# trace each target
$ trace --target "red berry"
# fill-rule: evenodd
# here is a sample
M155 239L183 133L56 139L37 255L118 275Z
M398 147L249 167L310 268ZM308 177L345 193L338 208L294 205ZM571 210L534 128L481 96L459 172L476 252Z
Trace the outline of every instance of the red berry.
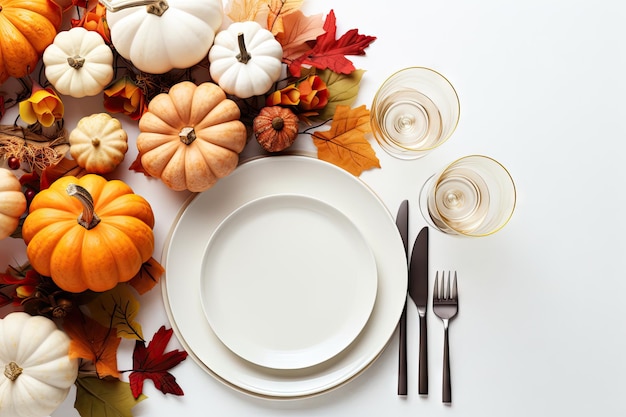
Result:
M37 194L35 190L31 188L26 188L26 191L25 189L24 194L28 202L32 201L32 200L35 196Z
M21 164L20 160L16 157L15 156L11 156L10 158L9 156L7 163L9 168L13 170L16 170L20 168Z

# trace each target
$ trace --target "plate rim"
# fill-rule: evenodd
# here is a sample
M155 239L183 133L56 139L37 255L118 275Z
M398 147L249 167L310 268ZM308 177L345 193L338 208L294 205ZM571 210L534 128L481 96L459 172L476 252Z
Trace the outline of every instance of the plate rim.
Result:
M391 241L386 245L395 247L388 249L395 259L386 261L390 269L397 269L398 274L385 279L394 281L395 298L389 310L385 312L387 324L383 335L378 335L377 347L369 356L368 360L359 364L357 369L339 378L309 389L301 389L297 391L279 391L268 388L264 388L248 383L242 383L241 378L226 377L207 364L203 360L183 334L174 317L171 307L171 296L168 292L167 287L170 280L167 276L167 258L171 248L172 239L178 228L179 222L189 208L201 193L195 193L190 195L180 209L170 228L164 243L161 260L166 270L161 280L162 295L167 316L178 340L199 367L220 382L237 391L254 397L272 400L287 400L309 398L331 391L344 385L363 373L382 354L396 329L397 322L402 312L406 295L408 277L406 271L406 258L402 241L398 233L393 216L379 196L365 183L359 178L353 176L346 171L330 163L318 159L310 155L285 154L252 158L241 164L237 169L269 163L280 160L286 163L301 163L316 165L318 169L325 169L331 171L333 175L339 175L358 184L377 205L378 209L384 212L384 219L387 224ZM222 184L237 173L235 170L229 177L221 180Z

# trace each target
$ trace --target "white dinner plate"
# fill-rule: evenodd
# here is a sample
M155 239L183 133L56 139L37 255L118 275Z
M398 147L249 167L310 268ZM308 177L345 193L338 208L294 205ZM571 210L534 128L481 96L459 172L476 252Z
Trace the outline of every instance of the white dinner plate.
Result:
M361 180L339 167L311 157L290 155L261 158L244 163L210 189L194 196L182 210L171 231L164 249L162 264L165 269L162 285L165 307L172 326L180 342L199 365L217 379L238 390L256 396L274 399L291 399L317 395L342 385L359 375L381 354L395 330L405 302L407 286L407 268L404 247L392 215L378 197ZM305 369L279 370L262 367L241 359L221 342L204 316L198 288L205 249L211 236L222 220L238 208L254 199L277 194L301 194L321 200L347 215L361 232L375 257L378 274L378 285L375 303L369 320L357 338L344 350L327 361Z
M201 268L200 292L203 307L208 321L218 338L231 350L244 359L261 366L278 369L295 369L309 367L328 360L346 348L358 335L366 324L374 305L377 288L376 264L371 250L358 229L344 214L320 200L303 195L279 194L253 200L237 209L222 221L209 240Z

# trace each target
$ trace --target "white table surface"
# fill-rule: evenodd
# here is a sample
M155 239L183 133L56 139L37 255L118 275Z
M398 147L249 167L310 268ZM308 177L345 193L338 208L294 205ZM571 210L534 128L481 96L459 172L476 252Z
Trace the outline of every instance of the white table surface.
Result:
M143 392L150 397L134 408L134 416L376 416L420 416L507 417L538 415L583 416L626 416L626 403L621 400L626 390L626 328L620 296L626 295L624 266L626 222L625 164L626 112L626 4L616 0L536 0L414 1L363 2L354 0L304 0L306 14L336 12L339 35L352 28L378 38L363 57L352 57L357 67L366 70L356 104L369 104L378 85L392 72L408 65L428 66L445 74L457 89L461 103L461 118L457 131L447 143L419 161L394 160L373 144L383 168L366 172L360 177L378 193L393 214L403 198L410 201L410 240L425 223L417 208L418 188L437 168L458 157L475 153L490 155L508 167L518 186L518 205L512 220L501 232L487 238L456 238L431 230L430 262L432 278L436 270L458 270L461 311L450 327L452 368L453 405L441 404L441 370L443 331L440 321L429 310L430 395L421 398L417 393L418 316L412 303L409 310L409 396L402 398L396 395L398 350L397 331L379 359L357 379L331 392L311 399L282 402L258 399L234 391L203 371L190 357L172 371L186 394L181 397L161 394L147 381ZM155 211L155 257L159 258L170 226L188 193L169 191L163 184L127 170L137 153L132 145L122 166L114 173L150 201ZM162 325L169 326L159 287L141 297L139 319L148 338ZM0 267L24 258L22 242L6 239L0 242ZM90 110L66 98L68 121L101 109L99 98ZM79 416L73 408L73 392L52 417ZM132 343L123 342L119 357L120 370L131 364ZM298 147L311 147L308 136L298 138ZM134 138L132 121L123 118L124 126ZM178 341L173 339L168 348L180 348ZM2 123L13 122L9 114ZM253 144L245 153L255 153Z

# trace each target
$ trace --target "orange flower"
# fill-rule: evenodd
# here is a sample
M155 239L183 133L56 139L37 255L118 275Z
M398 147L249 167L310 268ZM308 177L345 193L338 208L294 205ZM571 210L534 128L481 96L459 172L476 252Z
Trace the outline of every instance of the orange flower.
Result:
M64 107L63 103L56 93L50 88L42 88L39 84L34 84L30 97L26 100L19 102L19 112L20 116L26 123L31 124L38 122L45 127L50 127L55 121L63 118L64 114Z
M317 110L324 108L328 102L329 96L329 92L325 83L318 75L313 75L298 84L298 89L300 93L300 101L299 106L301 109L306 111Z
M126 76L116 80L114 84L110 87L104 90L104 106L106 110L112 113L122 113L127 115L134 120L138 120L146 109L147 106L143 92L130 77Z
M110 35L110 31L106 19L106 9L99 1L95 6L85 13L80 20L72 19L71 23L72 27L82 27L88 30L96 32L100 34L107 44L111 44Z
M276 91L267 97L265 105L269 107L278 105L283 106L295 106L301 111L310 114L318 114L311 111L318 110L323 108L327 105L330 93L324 81L318 75L311 75L299 82L291 84L280 90Z
M299 104L300 98L300 93L295 84L291 84L284 88L276 91L266 98L266 106L269 107L278 105L287 106L294 106Z

